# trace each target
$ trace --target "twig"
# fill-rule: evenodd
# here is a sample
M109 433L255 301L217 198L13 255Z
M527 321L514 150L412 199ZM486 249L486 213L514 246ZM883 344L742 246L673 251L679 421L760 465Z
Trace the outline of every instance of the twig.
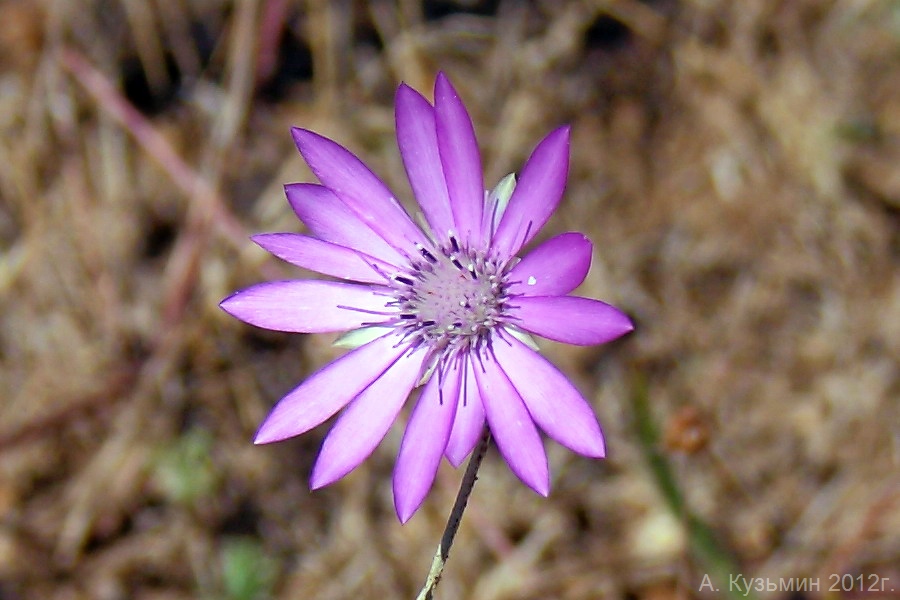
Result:
M224 200L215 187L186 162L158 129L121 95L112 82L80 53L73 49L64 49L60 56L62 65L74 76L76 81L89 93L103 111L126 130L148 154L156 160L177 187L189 198L204 205L205 209L215 216L215 223L229 240L237 246L243 246L248 235L242 224L226 209Z
M489 428L485 426L480 442L468 465L464 475L453 507L424 585L418 595L416 600L432 600L434 591L438 585L446 563L449 557L449 552L462 519L463 514L474 485L477 479L477 473L490 443L491 436Z
M57 436L61 429L74 422L80 415L94 411L114 402L120 398L133 387L137 378L137 368L129 367L112 374L104 385L98 391L60 403L61 407L54 412L34 419L14 430L0 432L0 451L4 451L16 446L51 436Z

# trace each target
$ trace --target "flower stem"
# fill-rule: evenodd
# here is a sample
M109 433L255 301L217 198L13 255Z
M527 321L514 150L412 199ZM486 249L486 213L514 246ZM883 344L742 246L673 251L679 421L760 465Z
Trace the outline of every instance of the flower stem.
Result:
M490 443L491 436L489 428L485 426L480 442L470 460L463 478L453 507L444 530L440 543L434 556L431 568L426 579L425 584L415 600L433 600L434 591L438 585L449 556L449 552L462 519L463 514L474 485L477 479L477 473Z

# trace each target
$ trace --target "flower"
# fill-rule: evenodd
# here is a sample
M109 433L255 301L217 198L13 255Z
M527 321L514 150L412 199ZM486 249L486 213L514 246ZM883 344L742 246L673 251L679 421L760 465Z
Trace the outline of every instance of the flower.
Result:
M630 319L618 309L597 300L567 295L583 281L591 264L592 243L581 233L564 233L546 241L520 260L516 254L539 232L562 198L568 171L569 127L557 128L537 145L517 179L508 175L492 193L485 192L480 155L472 121L447 76L437 74L433 105L411 87L401 83L396 94L396 135L406 174L428 226L418 227L383 182L346 148L309 130L293 128L294 142L321 184L298 183L285 186L287 201L312 234L270 233L252 237L258 245L289 263L346 281L297 280L262 283L231 295L220 304L227 313L255 326L281 331L310 333L352 331L338 341L355 349L315 373L279 401L258 430L254 443L274 442L307 432L344 409L324 441L311 475L310 486L316 490L343 477L367 458L381 442L415 386L424 386L406 427L393 475L395 507L401 523L409 520L431 487L442 456L458 467L476 445L486 421L499 450L513 472L536 493L549 495L549 466L539 430L574 452L599 459L605 455L604 437L591 407L568 379L538 353L530 334L575 345L602 344L633 330Z

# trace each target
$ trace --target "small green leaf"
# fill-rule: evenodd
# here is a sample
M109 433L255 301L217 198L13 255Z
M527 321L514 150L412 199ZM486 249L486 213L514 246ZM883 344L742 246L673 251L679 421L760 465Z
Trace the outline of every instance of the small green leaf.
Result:
M382 326L369 326L347 332L333 342L333 346L348 349L355 349L364 345L388 333L393 328Z
M512 326L506 325L505 331L538 353L540 349L534 337L522 330Z
M222 547L220 554L220 560L223 590L228 600L262 600L273 597L272 591L277 571L276 562L266 555L263 547L257 540L247 537L228 539Z
M487 202L489 211L493 206L494 215L493 219L495 224L499 222L504 213L516 186L516 177L514 173L510 173L501 179L497 186L491 191Z
M213 439L209 431L201 428L194 428L181 435L174 444L161 451L156 460L153 474L154 480L165 495L174 502L181 504L190 504L212 495L218 483L218 477L215 466L211 458Z

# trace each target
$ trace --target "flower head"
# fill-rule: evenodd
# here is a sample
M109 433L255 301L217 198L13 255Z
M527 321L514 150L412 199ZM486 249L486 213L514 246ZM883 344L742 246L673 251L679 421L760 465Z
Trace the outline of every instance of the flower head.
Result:
M291 206L312 234L278 233L256 235L253 241L289 263L346 281L298 280L262 283L236 293L222 302L222 309L247 323L273 330L310 333L348 331L340 341L355 349L309 377L276 405L258 430L255 443L279 441L311 430L344 409L324 442L310 479L313 490L339 480L369 456L386 434L414 387L424 386L406 427L395 469L393 484L396 510L403 523L417 510L432 484L442 455L457 467L474 448L486 422L504 459L522 481L541 495L549 494L549 467L538 428L564 446L587 457L604 457L604 440L593 410L566 377L539 354L529 334L578 345L603 344L632 330L632 323L621 311L601 301L567 295L583 281L591 265L592 243L580 233L564 233L544 242L520 260L516 255L543 227L562 197L568 172L569 128L558 128L540 142L516 179L508 175L492 193L485 192L480 156L471 119L448 78L440 72L435 82L434 105L403 83L396 95L396 134L405 169L427 226L417 226L384 183L347 149L311 131L296 128L292 131L296 146L322 184L290 184L284 189Z

